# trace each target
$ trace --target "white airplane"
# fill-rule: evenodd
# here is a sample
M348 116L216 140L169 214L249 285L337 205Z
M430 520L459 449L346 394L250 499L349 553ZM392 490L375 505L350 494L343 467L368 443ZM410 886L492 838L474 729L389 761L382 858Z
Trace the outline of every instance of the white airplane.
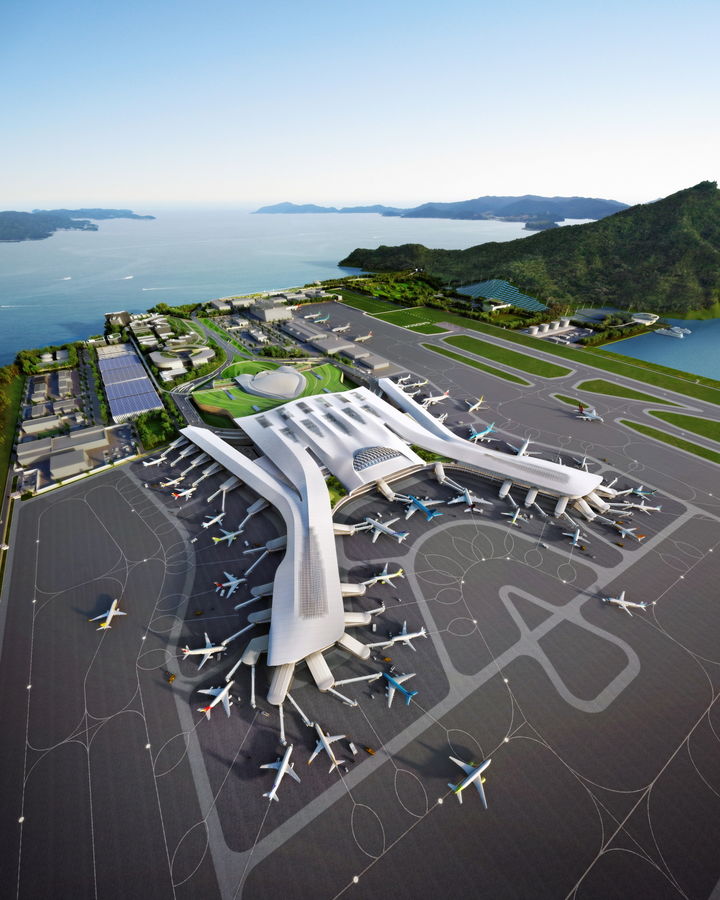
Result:
M353 339L357 343L363 343L367 341L372 338L373 332L371 331L366 334L357 337Z
M429 509L444 502L441 500L429 500L423 501L412 495L405 496L395 495L401 502L406 504L406 509L405 520L409 519L418 510L422 511L426 516L426 520L430 521L434 518L444 514L435 510Z
M571 538L570 544L575 547L580 547L582 538L582 547L586 543L590 543L590 542L585 535L581 535L581 531L579 527L576 527L573 532L569 533L567 532L563 532L562 535Z
M162 487L173 487L179 484L184 480L184 476L179 476L179 477L161 482L160 485Z
M206 632L205 634L206 645L203 648L191 649L187 646L182 650L185 658L192 655L202 655L203 657L198 667L200 670L213 654L222 653L227 650L226 644L213 645Z
M516 507L514 512L504 512L500 514L510 518L509 525L513 526L521 527L517 519L527 520L527 516L522 513L520 507Z
M484 395L474 401L470 400L465 401L469 409L468 412L474 412L480 410L484 408Z
M183 499L187 501L193 494L197 490L197 486L191 486L181 491L177 491L172 493L172 497L175 499Z
M206 521L202 522L202 527L206 529L216 524L220 525L226 513L223 511L212 517L206 516Z
M330 330L334 333L341 334L347 332L351 327L351 323L346 324L341 326L336 326Z
M419 388L423 387L429 383L429 379L419 380L419 381L407 384L403 390L411 388Z
M414 398L416 396L420 393L420 389L417 389L413 391L406 391L406 396L410 398Z
M283 777L287 774L299 783L301 780L294 770L294 763L289 762L294 746L290 744L285 751L284 755L278 758L276 762L260 765L260 769L267 769L278 770L274 782L270 791L262 795L269 800L279 801L277 791L282 781Z
M617 606L632 616L630 608L642 609L643 610L649 606L654 605L644 601L642 602L634 602L625 600L625 591L623 590L619 597L602 597L602 602Z
M224 708L227 716L230 717L230 707L232 704L230 697L230 690L234 683L232 679L223 687L202 689L198 689L198 692L208 695L213 696L214 700L206 706L197 709L199 711L204 712L207 719L211 719L211 711L218 703L222 702Z
M218 582L214 583L216 587L216 591L219 591L223 589L228 589L226 597L230 598L241 584L246 583L247 579L242 577L237 577L225 571L223 573L228 580L222 583Z
M305 315L304 318L309 320L318 319L321 314L320 311Z
M523 456L536 455L540 451L528 451L528 448L531 442L532 441L527 437L520 447L518 447L508 442L504 442L519 456Z
M386 673L382 673L386 681L386 688L387 706L390 708L396 692L398 691L406 697L406 705L409 705L412 699L419 691L410 691L402 686L410 678L414 677L415 673L411 673L397 676L392 676Z
M162 455L153 459L143 460L143 466L145 467L157 465L165 461L167 455Z
M98 621L104 618L97 630L99 630L111 628L111 622L114 617L119 615L124 617L127 613L118 609L118 599L114 599L109 610L106 612L88 620L91 622Z
M397 577L404 578L404 571L401 567L397 572L391 573L388 572L388 564L386 563L382 571L377 575L361 583L368 587L372 587L378 584L388 585L392 584L392 579Z
M655 506L650 506L646 505L644 499L638 504L630 504L630 508L642 511L648 514L655 511L661 511L663 506L659 505Z
M227 541L229 547L233 543L236 538L242 533L244 529L239 529L235 531L230 532L220 528L223 536L221 537L213 536L212 539L215 544L225 541Z
M642 497L650 497L657 493L657 489L647 489L642 485L638 486L638 487L616 492L615 496L621 496L630 494Z
M488 805L483 786L485 779L481 776L491 763L491 759L488 759L476 766L471 764L467 764L458 759L451 756L449 759L462 769L466 773L466 777L457 785L450 783L448 785L453 791L457 797L459 802L462 803L462 791L467 787L472 784L476 787L484 807L486 810Z
M437 421L441 424L443 424L449 414L446 412L441 415L436 417Z
M406 375L398 378L396 383L398 384L398 385L407 383L412 377L411 373Z
M455 497L447 502L447 505L465 503L468 507L478 505L494 506L494 504L490 501L476 496L469 490L465 488Z
M444 401L449 397L449 390L446 390L443 394L434 396L430 396L426 398L422 401L423 408L427 409L431 406Z
M494 424L494 422L478 432L473 426L469 426L469 435L468 440L473 442L491 440L490 434L495 433Z
M637 528L627 528L616 523L614 527L615 527L620 534L622 538L632 537L639 542L645 539L647 535L641 534L636 534Z
M388 642L381 644L381 648L391 647L397 643L402 643L414 651L416 650L411 641L419 637L423 637L427 638L427 633L423 625L417 632L408 633L407 628L407 622L403 621L402 631L388 639Z
M309 765L323 749L327 754L331 762L329 773L335 769L339 769L340 764L332 751L331 744L337 741L345 738L345 735L337 735L331 736L323 731L319 724L313 723L318 736L316 747L308 762Z
M582 404L578 404L578 412L576 416L578 418L585 421L597 421L604 422L604 419L599 415L594 407L584 407Z
M373 536L372 540L374 544L381 533L396 539L398 543L402 543L409 536L409 532L398 532L389 527L399 520L398 518L391 519L384 523L380 522L367 516L364 521L368 528L373 530Z

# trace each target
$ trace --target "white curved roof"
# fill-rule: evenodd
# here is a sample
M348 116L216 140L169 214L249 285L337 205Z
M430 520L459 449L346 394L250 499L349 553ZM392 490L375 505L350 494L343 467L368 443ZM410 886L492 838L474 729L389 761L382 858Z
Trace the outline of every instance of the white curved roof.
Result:
M281 366L278 368L259 372L254 375L242 374L235 379L239 386L248 393L258 396L277 399L295 399L302 393L306 386L305 376L295 369L288 366Z

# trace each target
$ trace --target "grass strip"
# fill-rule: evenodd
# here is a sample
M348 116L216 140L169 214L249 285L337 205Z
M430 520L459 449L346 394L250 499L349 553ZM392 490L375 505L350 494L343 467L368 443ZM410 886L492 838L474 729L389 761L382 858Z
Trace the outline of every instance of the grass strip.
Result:
M659 430L649 426L628 420L620 419L620 423L642 434L700 457L717 464L720 464L720 453L675 436L664 431Z
M458 348L490 359L494 361L541 377L552 378L560 377L570 374L571 370L564 367L481 340L463 335L459 335L444 339L446 343Z
M602 379L592 379L584 382L577 386L577 390L584 390L592 393L596 393L619 397L634 400L641 400L664 405L677 406L676 404L653 395L637 391L615 383Z
M559 394L554 394L555 398L566 404L574 406L580 406L581 402L578 398L568 397L570 396Z
M674 426L694 433L700 436L705 437L720 443L720 421L716 420L709 420L704 418L688 415L675 413L667 411L651 411L650 414Z
M23 392L24 376L18 373L2 387L3 395L5 402L0 414L0 487L4 488L16 431L18 415Z
M422 324L415 326L407 326L407 330L417 333L428 335L441 334L447 333L448 329L429 324Z
M508 381L525 386L530 386L530 383L520 377L492 367L478 361L461 355L442 347L429 344L421 344L424 348L460 363L467 365Z
M390 302L358 294L352 291L343 288L339 289L331 289L342 297L342 302L351 307L373 314L386 312L403 310L405 308Z

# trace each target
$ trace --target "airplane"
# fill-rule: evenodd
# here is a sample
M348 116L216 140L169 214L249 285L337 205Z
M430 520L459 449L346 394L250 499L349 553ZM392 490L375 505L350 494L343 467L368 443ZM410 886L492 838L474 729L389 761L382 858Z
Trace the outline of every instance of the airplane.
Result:
M183 499L187 501L193 494L197 488L196 486L191 486L181 491L177 491L172 493L172 497L175 499Z
M602 602L617 606L632 616L629 608L645 609L652 604L645 601L639 602L634 602L625 600L625 591L623 590L619 597L602 597Z
M398 634L391 637L386 644L381 644L382 648L390 647L398 643L402 643L414 651L416 650L411 641L421 636L427 638L427 633L424 627L421 627L420 630L412 633L408 633L407 628L407 623L405 620L403 623L402 629Z
M272 769L277 770L273 785L270 791L262 795L269 800L279 801L277 791L286 773L299 783L301 780L294 770L294 763L289 762L294 746L290 744L285 751L284 756L278 757L277 762L260 765L260 769Z
M174 479L166 480L165 482L161 482L160 486L164 488L167 487L172 487L176 486L182 482L185 476L181 476Z
M347 332L351 327L351 323L346 324L341 326L337 326L331 329L333 333L341 334Z
M90 619L88 621L93 622L104 618L97 630L107 629L111 628L111 622L114 616L118 615L125 616L127 613L118 609L118 599L114 599L109 610L106 612L100 615Z
M198 667L200 670L211 657L214 653L222 653L227 650L227 646L223 642L219 645L213 645L206 632L205 637L206 643L205 647L194 649L190 649L187 645L183 649L184 659L191 655L202 655L203 657Z
M487 503L487 501L481 500L474 498L468 506L464 508L463 512L468 513L474 514L475 513L484 514L484 510L480 504L483 503Z
M223 687L202 689L198 689L198 692L215 697L215 699L206 706L197 709L199 711L204 712L207 719L211 719L211 711L218 703L222 702L224 708L227 716L230 717L230 707L232 704L230 697L230 690L235 680L231 680Z
M353 339L357 343L363 343L367 341L372 338L373 332L371 331L366 334L357 337Z
M616 492L615 496L621 496L630 494L642 497L650 497L657 493L657 489L647 489L642 485L635 488L631 488L621 491Z
M404 571L401 567L396 573L388 573L388 564L386 563L382 571L377 575L361 583L368 587L372 587L377 584L392 585L392 579L397 577L404 578Z
M315 320L319 318L321 314L320 311L305 315L304 318L310 320Z
M328 322L330 317L329 314L324 315L326 316L321 316L315 319L316 324L322 324Z
M585 407L581 404L578 404L578 412L576 416L578 418L585 421L597 421L604 422L604 419L599 415L594 407Z
M429 383L429 379L420 380L406 385L406 388L421 388Z
M586 536L581 534L580 528L576 527L572 533L563 532L562 535L571 538L570 544L574 547L580 547L581 545L580 540L581 536L584 543L590 543Z
M476 766L471 764L467 764L456 758L450 756L449 759L462 769L466 773L466 777L462 781L456 785L449 783L448 785L453 791L457 797L459 802L462 803L462 791L467 787L472 784L476 787L480 796L482 802L485 809L487 809L487 801L483 787L484 779L481 774L487 769L491 762L490 758Z
M392 530L390 526L396 522L399 518L391 519L384 523L379 522L367 516L364 521L373 531L373 536L372 540L374 544L381 533L396 539L400 544L409 536L409 532L401 532Z
M475 401L467 400L465 401L469 412L474 412L484 408L484 395Z
M224 541L228 541L228 546L230 546L238 536L242 533L244 529L239 529L235 531L231 532L220 528L223 536L221 537L213 536L212 538L213 542L217 544Z
M469 490L465 488L455 497L447 502L447 505L451 505L460 503L464 503L469 507L482 504L480 505L494 506L492 502L476 496Z
M236 577L225 571L224 573L223 573L228 580L224 583L216 582L214 583L217 591L224 589L228 589L227 595L228 599L236 591L240 584L246 583L247 579L242 577Z
M206 516L205 518L209 520L202 523L202 527L206 529L216 524L220 525L226 513L223 511L212 517Z
M494 422L482 430L478 431L470 425L469 428L469 435L468 440L475 442L479 440L481 441L490 440L489 434L495 433Z
M412 699L419 691L410 691L403 687L404 682L415 676L415 673L406 674L394 677L386 673L381 673L387 682L386 686L387 706L390 708L397 690L406 697L406 705L409 705Z
M337 741L345 738L345 735L337 735L331 736L323 731L319 724L313 723L318 736L318 740L314 751L308 761L308 765L312 763L316 756L323 750L326 752L331 762L329 773L335 769L339 769L340 764L336 758L332 750L330 745Z
M449 414L446 412L441 415L436 417L437 421L441 424L443 424Z
M520 447L516 447L516 446L506 441L505 443L519 456L537 455L538 451L528 451L528 448L531 441L528 437Z
M636 534L637 528L627 528L616 523L615 522L615 527L618 531L622 538L632 537L639 542L646 538L646 535L642 534Z
M435 396L430 396L426 398L422 401L422 406L426 409L440 402L444 401L448 398L450 393L447 389L443 394Z
M413 495L409 495L406 499L399 497L400 501L406 504L406 511L405 520L409 519L416 511L421 510L426 516L426 521L430 521L434 518L444 514L436 510L431 510L430 507L437 505L443 502L442 500L436 500L422 501Z
M157 465L165 461L166 455L163 454L153 459L143 460L143 466L145 467Z
M409 392L405 392L407 397L413 398L419 394L421 389L417 389L417 390Z
M398 384L398 385L407 383L412 377L411 373L406 375L398 378L396 383Z
M645 504L644 500L637 504L631 504L631 508L645 512L647 514L654 511L662 511L662 505L654 506L649 506Z
M520 519L527 520L527 518L521 511L520 507L516 507L513 513L505 512L501 513L502 516L510 517L509 525L514 525L518 527L521 527L518 521Z

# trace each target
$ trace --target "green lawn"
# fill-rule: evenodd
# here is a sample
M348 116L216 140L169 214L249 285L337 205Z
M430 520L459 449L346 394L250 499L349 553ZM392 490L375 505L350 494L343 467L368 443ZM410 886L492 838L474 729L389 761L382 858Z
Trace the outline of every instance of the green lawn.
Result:
M342 297L342 302L349 306L372 314L381 313L389 311L401 310L402 308L388 301L361 295L346 289L337 289L337 293Z
M579 406L583 402L576 398L570 397L566 395L558 394L553 395L563 403L574 406Z
M446 343L458 348L490 359L496 362L507 365L528 373L547 378L557 378L569 374L571 370L543 360L498 346L469 336L461 335L444 339Z
M650 414L672 425L682 429L710 439L714 441L720 442L720 421L716 420L710 420L694 416L665 411L652 411Z
M523 379L510 373L497 369L473 359L461 355L442 347L429 344L422 344L424 348L453 360L459 362L508 381L528 387L530 383Z
M272 370L278 368L278 364L265 360L248 360L231 364L226 368L222 374L222 381L230 380L241 374L250 374L254 375L261 371L268 370Z
M430 324L444 319L444 311L425 307L409 307L407 308L396 308L391 311L374 314L373 317L383 320L402 327L414 327L421 324Z
M430 324L422 324L415 326L408 326L407 330L417 333L428 335L440 334L447 333L448 329Z
M7 385L3 386L3 393L7 400L7 404L0 414L0 486L4 487L8 469L10 456L12 450L16 429L17 418L23 391L24 377L18 373Z
M287 401L258 397L245 393L232 380L216 381L213 389L195 391L192 396L197 406L205 415L222 416L221 410L225 410L233 418L237 418L274 408ZM325 387L331 392L343 391L356 387L349 380L341 381L342 375L341 371L331 364L325 364L302 370L306 378L306 388L300 396L305 397L323 393ZM276 368L275 364L250 361L246 363L240 363L231 368L242 367L247 371L267 369Z
M720 453L675 436L668 433L643 424L623 419L620 423L642 434L667 444L686 451L715 463L720 464Z
M641 400L664 405L677 406L676 404L653 395L634 390L603 379L592 379L584 382L577 386L577 390L584 390L592 393L596 393L619 397L632 400Z

